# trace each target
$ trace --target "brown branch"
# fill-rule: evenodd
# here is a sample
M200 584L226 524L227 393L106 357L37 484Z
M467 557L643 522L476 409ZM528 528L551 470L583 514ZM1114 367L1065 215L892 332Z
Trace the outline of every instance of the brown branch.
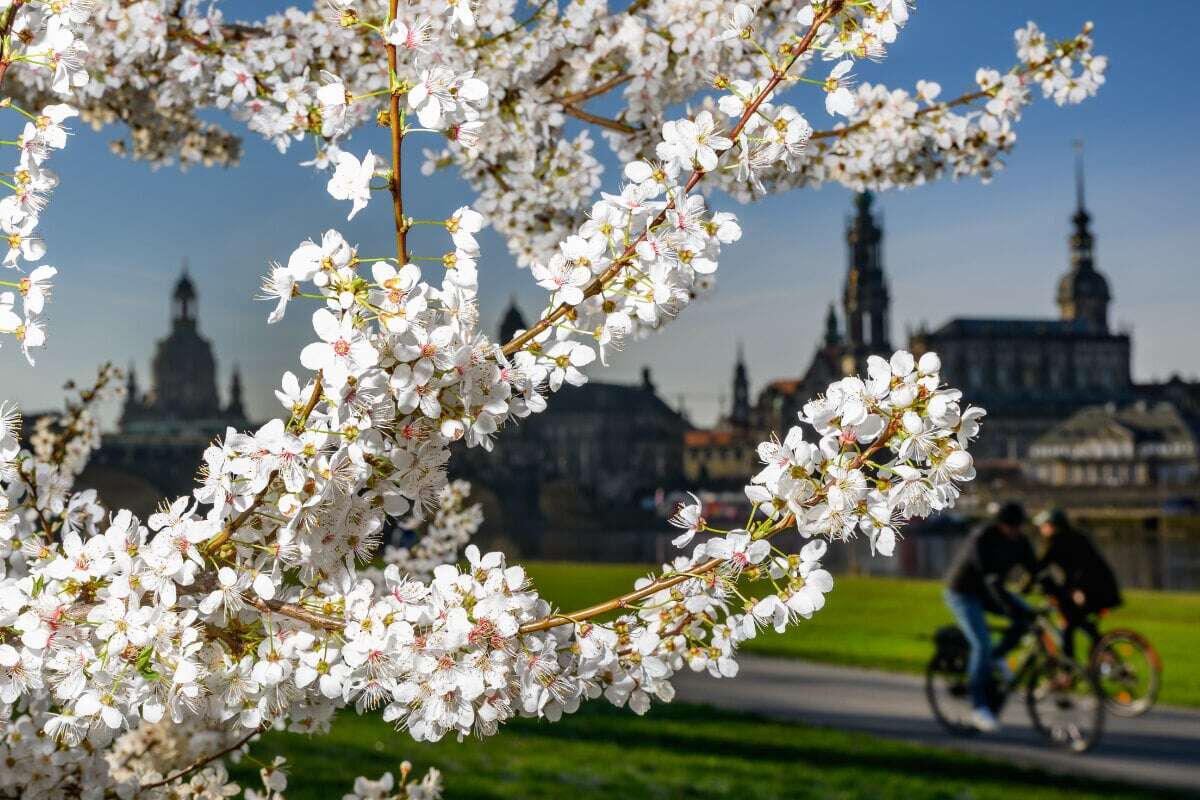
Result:
M319 370L316 374L316 379L314 389L307 402L296 419L297 427L302 429L315 408L321 397L322 391L323 370Z
M644 131L644 127L635 127L620 121L599 116L586 111L573 105L565 104L563 108L564 113L575 118L629 135Z
M979 90L966 93L952 100L931 105L918 110L914 115L914 119L956 107L969 104L977 100L993 96L993 92L989 90ZM868 118L842 128L814 132L808 139L815 140L833 138L843 138L856 131L863 129L869 125L870 119ZM1022 78L1049 66L1057 60L1058 56L1050 56L1015 73ZM1075 46L1075 42L1067 42L1062 45L1063 50L1068 53L1072 52Z
M692 578L697 574L703 574L719 567L725 560L713 558L697 567L690 573L680 573L672 576L661 578L644 587L609 600L568 614L553 614L536 622L526 624L519 629L522 635L576 622L616 610L652 595L663 589L672 587Z
M342 620L310 610L299 605L275 600L266 601L259 597L247 598L247 604L253 607L262 613L276 613L330 631L341 630L345 627Z
M218 752L212 754L173 774L159 781L139 786L140 791L161 787L173 782L238 749L247 743L252 738L260 733L260 729L256 728L247 735L232 745Z
M400 99L396 84L397 78L397 46L385 42L389 73L390 92L389 103L389 125L390 131L392 172L389 186L393 199L393 207L396 249L398 264L402 266L407 263L406 237L408 226L404 216L402 186L402 143L404 135L399 103ZM398 0L389 0L389 22L397 18Z
M261 505L278 475L278 471L274 471L268 476L267 483L247 508L242 511L223 527L220 533L208 542L204 547L204 552L209 555L213 554L231 538L234 533L244 525Z
M777 69L761 92L747 107L739 121L728 136L734 143L750 119L756 114L759 107L777 87L800 56L810 48L819 28L833 16L841 10L844 0L833 0L822 13L818 15L804 37L792 47L791 56L781 68ZM632 260L638 244L646 238L646 232L664 223L668 212L676 206L673 198L647 227L606 270L590 282L584 289L584 299L597 295L606 288ZM526 331L503 346L504 355L510 355L520 350L556 322L572 312L575 306L564 302ZM685 196L702 180L705 173L697 168L692 174L683 191Z
M710 572L725 563L724 559L714 558L686 572L661 578L640 589L568 614L552 614L536 622L523 625L519 631L522 635L577 622L622 608L632 603L700 575ZM899 426L898 419L893 419L875 441L851 461L846 469L851 470L860 468L894 435ZM797 521L794 514L789 514L761 538L768 539L784 531ZM827 489L822 488L807 501L806 506L811 508L825 496Z
M557 101L565 105L574 105L594 97L602 95L614 88L631 80L635 76L626 72L622 72L612 78L588 89L564 96Z

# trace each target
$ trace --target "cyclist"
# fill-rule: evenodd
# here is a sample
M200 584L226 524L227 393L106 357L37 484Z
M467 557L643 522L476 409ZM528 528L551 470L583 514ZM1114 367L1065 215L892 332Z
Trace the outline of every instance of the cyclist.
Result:
M947 576L944 599L970 644L970 656L968 662L969 688L973 707L972 722L980 731L996 731L1000 726L987 701L987 687L993 671L998 670L1008 678L1011 674L1003 658L1020 640L1031 624L1032 612L1020 597L1008 591L1004 584L1014 567L1019 566L1032 576L1035 565L1034 551L1022 530L1027 515L1019 503L1007 503L1000 507L991 520L972 531L954 558ZM984 611L1007 616L1011 621L1000 642L993 648Z
M1054 599L1065 622L1063 633L1063 653L1070 658L1074 658L1074 642L1077 630L1084 630L1094 645L1100 634L1090 615L1120 605L1122 601L1117 580L1109 564L1096 546L1086 534L1072 526L1065 512L1059 509L1049 509L1039 514L1033 519L1045 541L1045 547L1035 567L1035 574L1039 576L1043 592ZM1056 579L1055 572L1062 578Z

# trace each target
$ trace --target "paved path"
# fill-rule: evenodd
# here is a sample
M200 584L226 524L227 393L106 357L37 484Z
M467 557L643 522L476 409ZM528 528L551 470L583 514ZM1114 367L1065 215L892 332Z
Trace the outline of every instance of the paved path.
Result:
M1104 735L1095 749L1081 756L1051 749L1031 726L1022 699L1011 698L1002 715L1003 729L995 734L964 739L950 736L936 724L926 703L922 677L792 660L742 655L740 675L732 680L719 680L685 671L676 678L679 699L843 729L858 731L929 745L944 746L1057 772L1123 780L1137 785L1166 787L1200 792L1200 711L1158 707L1137 720L1106 717Z

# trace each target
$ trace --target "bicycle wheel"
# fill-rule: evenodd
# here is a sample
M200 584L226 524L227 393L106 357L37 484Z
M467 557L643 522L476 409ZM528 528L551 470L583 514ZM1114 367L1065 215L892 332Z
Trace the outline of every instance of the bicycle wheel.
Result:
M1135 717L1145 713L1154 705L1161 685L1162 664L1157 652L1146 638L1134 631L1120 629L1105 633L1092 649L1089 666L1104 695L1107 709L1115 715L1122 717Z
M941 726L955 735L973 735L978 732L971 719L972 707L965 668L965 656L957 659L936 653L927 665L925 685L927 698L934 716Z
M1042 660L1035 668L1027 684L1026 697L1027 709L1034 726L1053 745L1076 752L1084 752L1092 748L1099 740L1102 730L1105 705L1102 692L1090 673L1073 660L1053 657Z

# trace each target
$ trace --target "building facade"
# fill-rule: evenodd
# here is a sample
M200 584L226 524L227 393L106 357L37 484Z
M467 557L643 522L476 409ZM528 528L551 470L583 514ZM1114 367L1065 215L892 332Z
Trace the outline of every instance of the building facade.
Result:
M1059 423L1035 440L1023 465L1029 477L1041 485L1068 487L1173 487L1194 482L1200 477L1200 462L1195 421L1187 418L1173 404L1166 402L1152 404L1139 401L1123 407L1110 404L1085 408Z

